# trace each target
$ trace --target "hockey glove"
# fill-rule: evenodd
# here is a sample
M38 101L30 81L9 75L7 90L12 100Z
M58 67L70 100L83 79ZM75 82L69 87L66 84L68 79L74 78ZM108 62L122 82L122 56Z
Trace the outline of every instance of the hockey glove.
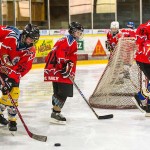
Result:
M61 69L61 73L63 77L64 78L68 78L69 77L72 70L73 65L74 65L72 61L70 60L66 62L63 66L62 71Z
M112 50L113 52L113 49L109 42L107 41L105 41L105 45L107 50L111 52Z
M10 92L12 88L13 84L10 78L10 80L7 79L9 78L5 78L4 80L5 84L4 86L3 84L1 89L3 94L6 95L8 91L9 92ZM13 80L14 79L12 79L12 80Z

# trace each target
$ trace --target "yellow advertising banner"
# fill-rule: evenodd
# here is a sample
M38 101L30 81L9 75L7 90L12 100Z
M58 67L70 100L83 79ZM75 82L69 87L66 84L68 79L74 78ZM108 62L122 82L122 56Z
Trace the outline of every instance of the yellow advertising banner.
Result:
M36 57L42 57L47 56L47 55L51 50L54 44L53 39L49 38L46 39L45 37L44 39L40 39L35 45L36 51Z

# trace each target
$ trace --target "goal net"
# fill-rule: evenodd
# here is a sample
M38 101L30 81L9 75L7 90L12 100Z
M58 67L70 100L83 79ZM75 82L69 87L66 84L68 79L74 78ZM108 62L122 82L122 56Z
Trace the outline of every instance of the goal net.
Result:
M135 38L123 37L125 38L120 38L105 69L102 75L99 80L99 81L93 93L90 97L89 99L89 103L94 107L99 108L110 108L125 109L136 108L135 104L133 103L131 99L137 91L141 89L142 85L142 74L135 61L134 60L134 55L137 48L135 41Z

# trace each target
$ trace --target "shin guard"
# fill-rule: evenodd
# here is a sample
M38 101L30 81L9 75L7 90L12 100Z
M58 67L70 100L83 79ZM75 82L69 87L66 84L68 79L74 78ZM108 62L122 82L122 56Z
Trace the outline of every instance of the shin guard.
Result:
M59 108L57 110L60 111L62 108L66 100L67 99L63 99L57 98L57 97L53 95L52 98L52 104L55 108ZM59 110L59 109L60 109L60 110Z
M8 120L11 121L16 121L17 119L16 118L16 114L17 114L16 110L13 106L9 106L7 109L8 115Z

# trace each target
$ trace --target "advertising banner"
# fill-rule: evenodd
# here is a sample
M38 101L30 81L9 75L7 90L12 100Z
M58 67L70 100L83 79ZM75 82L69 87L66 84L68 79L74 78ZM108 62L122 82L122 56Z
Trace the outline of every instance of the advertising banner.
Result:
M77 41L78 45L78 50L84 50L84 41L82 40L83 41L79 40L81 41Z
M41 39L37 42L35 46L36 50L36 57L42 57L47 56L47 55L51 50L54 44L53 39L49 38L48 39L44 38L46 39Z

